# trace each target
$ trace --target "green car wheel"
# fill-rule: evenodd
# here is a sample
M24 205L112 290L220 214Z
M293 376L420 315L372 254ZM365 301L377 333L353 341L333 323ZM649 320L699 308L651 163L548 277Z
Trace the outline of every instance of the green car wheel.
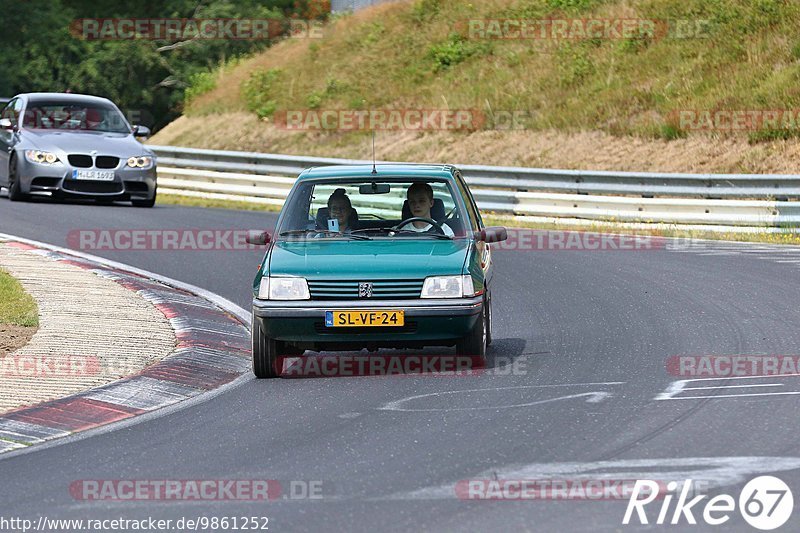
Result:
M251 327L252 342L253 371L256 377L260 379L279 377L281 371L277 368L278 362L278 342L266 336L262 330L258 321L254 320Z
M487 353L488 329L488 306L485 300L483 309L479 320L468 334L459 341L456 346L457 355L464 356L469 356L475 358L474 361L480 367L485 367L487 362L486 351Z

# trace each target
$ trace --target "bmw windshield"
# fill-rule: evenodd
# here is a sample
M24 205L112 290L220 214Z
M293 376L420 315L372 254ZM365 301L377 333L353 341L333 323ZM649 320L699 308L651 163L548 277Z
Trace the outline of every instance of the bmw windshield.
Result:
M31 101L24 112L23 127L30 129L49 130L63 130L77 132L131 133L129 125L119 110L112 106L92 102L58 101Z

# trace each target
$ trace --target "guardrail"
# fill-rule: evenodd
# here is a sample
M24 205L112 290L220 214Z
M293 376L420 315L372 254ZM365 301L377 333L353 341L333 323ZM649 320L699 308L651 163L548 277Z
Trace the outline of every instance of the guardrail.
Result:
M466 165L459 166L481 209L503 214L561 219L585 219L597 221L766 227L795 226L800 222L800 200L800 182L800 175L708 174L679 174L537 169L529 168ZM241 200L277 205L283 203L296 175L307 167L349 164L371 164L371 161L196 149L167 146L149 146L157 153L160 192Z
M350 11L352 12L392 0L331 0L331 13L338 13Z

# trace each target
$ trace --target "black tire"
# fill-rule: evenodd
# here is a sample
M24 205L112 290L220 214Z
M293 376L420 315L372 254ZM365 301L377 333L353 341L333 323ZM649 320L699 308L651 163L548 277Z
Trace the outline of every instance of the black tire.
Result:
M473 363L480 367L485 367L487 363L487 336L486 336L488 325L488 306L485 300L480 317L470 332L457 342L456 349L457 356L468 356L474 358Z
M251 331L252 339L252 348L253 372L257 379L267 379L279 377L280 373L278 367L278 352L279 344L276 340L266 337L261 328L259 321L253 319Z
M487 314L487 348L492 342L492 300L491 293L487 291L487 303L488 307Z
M157 189L154 189L153 195L151 199L143 200L132 200L131 202L134 207L152 208L156 202L157 193Z
M9 163L8 176L9 187L8 188L8 196L11 201L24 201L27 199L27 195L21 192L17 175L17 165L15 156L12 155Z

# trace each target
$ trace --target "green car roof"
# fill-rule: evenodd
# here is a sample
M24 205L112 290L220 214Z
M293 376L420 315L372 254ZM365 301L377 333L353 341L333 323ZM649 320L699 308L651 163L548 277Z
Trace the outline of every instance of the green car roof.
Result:
M373 165L351 165L314 167L303 171L298 177L298 180L326 178L363 178L378 177L391 178L398 177L421 178L452 178L454 167L450 165L400 164L376 164L377 174L372 174Z

